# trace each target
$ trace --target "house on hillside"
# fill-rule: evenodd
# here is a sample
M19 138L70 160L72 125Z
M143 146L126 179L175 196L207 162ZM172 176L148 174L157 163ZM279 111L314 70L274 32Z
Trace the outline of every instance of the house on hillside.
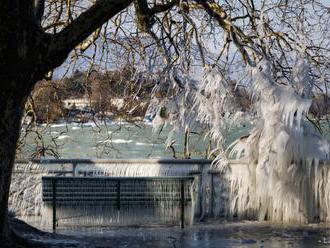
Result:
M70 110L78 110L83 111L90 110L91 108L91 100L87 98L71 98L63 100L63 104L65 109Z

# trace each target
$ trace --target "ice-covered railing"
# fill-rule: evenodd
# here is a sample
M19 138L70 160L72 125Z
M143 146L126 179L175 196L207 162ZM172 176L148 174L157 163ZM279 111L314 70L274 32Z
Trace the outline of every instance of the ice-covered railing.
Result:
M16 163L15 172L27 170L25 168L30 166L36 166L43 169L52 174L61 174L65 175L69 174L74 175L84 175L82 174L93 176L101 175L114 176L182 176L193 173L197 173L201 171L203 166L208 165L212 162L206 159L36 159L31 161L25 160L17 160Z

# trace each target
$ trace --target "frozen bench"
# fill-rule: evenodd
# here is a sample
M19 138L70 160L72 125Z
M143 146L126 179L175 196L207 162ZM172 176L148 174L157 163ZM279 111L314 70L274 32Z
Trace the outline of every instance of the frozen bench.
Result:
M182 229L184 227L185 217L185 207L192 202L191 195L191 188L194 177L67 177L63 176L59 177L42 177L42 197L44 205L52 209L52 224L53 230L56 230L57 220L57 209L62 207L66 208L89 207L92 209L98 206L109 206L119 212L127 206L138 208L143 211L144 206L151 206L157 208L158 205L171 203L180 208L180 224Z

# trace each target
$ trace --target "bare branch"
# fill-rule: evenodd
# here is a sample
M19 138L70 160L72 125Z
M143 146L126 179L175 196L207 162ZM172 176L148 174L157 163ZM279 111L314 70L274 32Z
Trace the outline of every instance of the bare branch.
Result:
M248 43L253 44L253 42L250 37L244 34L242 30L233 24L226 12L220 5L212 1L195 0L195 1L199 6L196 7L202 7L209 15L217 20L219 24L223 29L226 32L232 37L234 43L239 50L245 62L251 65L253 63L248 54L244 46L243 41Z
M149 33L152 27L155 22L154 18L153 20L155 14L162 12L168 11L169 10L179 3L179 1L178 0L174 0L165 4L157 4L155 5L151 8L149 8L147 0L138 0L135 2L135 6L137 18L139 29L143 32Z
M50 46L47 58L47 62L51 65L55 65L57 66L61 64L72 50L80 43L90 36L91 34L105 23L114 16L129 6L132 2L132 0L98 0L95 4L86 11L82 13L79 17L74 20L66 27L61 31L53 36Z

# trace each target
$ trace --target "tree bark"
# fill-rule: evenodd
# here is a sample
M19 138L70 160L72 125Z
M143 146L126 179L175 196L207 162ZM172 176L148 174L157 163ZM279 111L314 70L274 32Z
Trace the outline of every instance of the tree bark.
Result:
M32 79L38 79L35 67L37 63L37 49L35 49L39 44L38 40L40 36L35 34L41 34L40 27L36 25L34 18L33 7L32 1L8 0L3 0L0 6L0 105L0 247L13 247L14 242L8 224L8 199L11 180L11 175L14 163L16 148L16 144L19 137L22 112L24 107L24 102L32 87Z
M0 91L0 111L1 115L0 124L0 191L0 233L1 247L9 247L12 245L11 240L11 234L8 225L8 198L11 179L11 175L15 157L16 148L16 144L20 134L21 118L24 106L24 101L23 96L14 91ZM7 84L15 84L17 83L12 81Z

